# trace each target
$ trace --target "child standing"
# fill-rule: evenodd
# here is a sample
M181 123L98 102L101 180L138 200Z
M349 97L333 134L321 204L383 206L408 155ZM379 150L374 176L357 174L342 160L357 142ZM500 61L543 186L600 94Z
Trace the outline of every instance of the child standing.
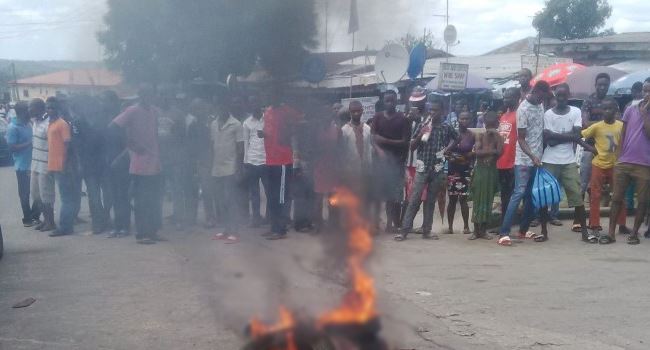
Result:
M592 138L595 140L595 149L591 150L595 155L592 161L592 169L590 183L590 211L589 224L591 229L599 231L602 230L600 223L600 206L602 189L604 184L608 183L613 186L613 173L617 158L617 151L620 144L623 122L616 119L618 112L618 105L614 99L606 98L602 103L604 120L591 125L590 127L582 131L582 136L587 139ZM625 207L623 206L620 211L617 220L619 226L619 233L630 233L625 225L626 215ZM610 237L607 235L600 236L600 243L607 244L615 241L615 237Z
M475 240L479 238L489 239L493 238L486 232L487 227L492 215L492 209L494 197L497 190L498 184L499 173L496 167L496 163L502 152L503 148L503 140L497 129L499 125L498 118L495 112L489 111L483 116L486 129L486 132L479 135L475 146L476 165L473 174L471 184L471 194L474 205L472 219L475 227L474 232L469 238L469 240Z

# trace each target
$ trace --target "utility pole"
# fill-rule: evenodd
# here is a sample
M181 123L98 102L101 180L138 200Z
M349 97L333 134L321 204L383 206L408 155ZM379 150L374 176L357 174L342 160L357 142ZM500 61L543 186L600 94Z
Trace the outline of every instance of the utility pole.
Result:
M18 89L17 82L17 78L15 66L15 62L13 62L11 63L14 82L14 91L16 98L17 101L20 101L20 95Z
M444 17L445 19L445 27L446 29L449 25L449 0L446 0L446 14L444 15L432 15L435 17ZM446 62L450 61L449 60L449 43L446 43Z
M328 52L328 20L329 4L329 0L324 0L325 2L325 52Z

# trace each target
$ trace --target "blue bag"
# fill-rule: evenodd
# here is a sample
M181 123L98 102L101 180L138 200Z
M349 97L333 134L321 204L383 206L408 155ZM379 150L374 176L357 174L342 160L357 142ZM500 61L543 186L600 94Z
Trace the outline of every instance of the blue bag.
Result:
M532 201L535 208L538 209L545 207L549 207L560 202L561 200L561 192L559 182L553 175L543 168L538 168L535 177L532 189Z

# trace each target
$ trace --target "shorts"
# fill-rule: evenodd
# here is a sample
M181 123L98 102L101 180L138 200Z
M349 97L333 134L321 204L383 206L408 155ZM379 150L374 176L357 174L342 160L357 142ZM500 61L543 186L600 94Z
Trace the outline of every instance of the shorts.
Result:
M448 187L448 196L468 196L471 180L471 167L468 165L454 165L449 167L447 179Z
M566 194L568 205L570 207L576 207L584 205L581 188L581 179L577 163L563 164L556 164L544 163L543 167L556 178L564 190Z
M37 180L37 186L36 193L34 199L38 195L43 203L48 204L55 204L55 182L54 173L48 173L34 173L35 177L32 178ZM33 180L32 182L33 186L34 184Z
M615 165L614 170L614 189L612 197L612 201L623 201L625 197L625 193L629 184L630 184L633 179L636 180L636 188L637 200L640 206L648 201L650 196L650 167L641 165L626 163L620 163Z

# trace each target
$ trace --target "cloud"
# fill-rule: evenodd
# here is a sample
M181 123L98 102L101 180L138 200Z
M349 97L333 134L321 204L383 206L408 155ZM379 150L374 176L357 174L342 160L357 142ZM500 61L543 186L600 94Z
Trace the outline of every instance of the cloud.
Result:
M3 15L3 21L0 25L0 39L4 48L0 53L3 58L20 59L68 59L97 60L100 48L95 38L95 33L102 25L101 18L106 10L106 0L0 0L0 11ZM481 54L525 37L537 35L531 24L533 15L543 7L545 0L493 0L487 1L465 0L450 0L450 22L458 28L460 44L451 49L452 54L463 55ZM445 0L358 0L360 29L356 36L356 48L380 49L386 41L400 37L407 33L418 34L426 29L431 30L441 44L445 21ZM316 0L319 17L318 27L320 31L318 39L321 43L321 49L325 49L325 3L328 8L328 48L332 51L346 51L351 49L352 37L347 33L349 16L350 0ZM650 7L647 2L635 0L609 0L614 12L606 24L617 32L638 31L650 31L650 21L646 20ZM51 25L25 25L25 23L55 23Z

